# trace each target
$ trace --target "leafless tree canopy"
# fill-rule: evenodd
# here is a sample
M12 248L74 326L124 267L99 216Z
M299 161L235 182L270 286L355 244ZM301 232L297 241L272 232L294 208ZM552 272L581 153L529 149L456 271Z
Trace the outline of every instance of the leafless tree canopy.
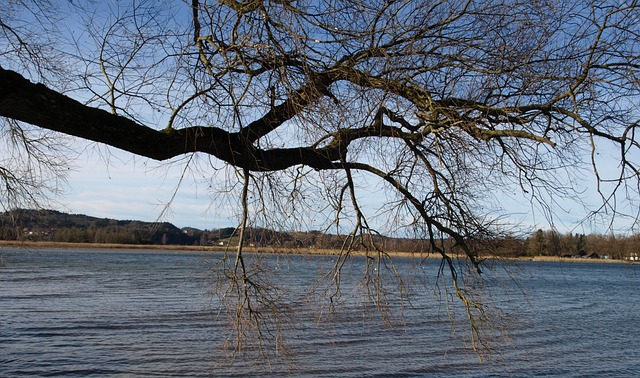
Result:
M160 161L195 152L238 169L240 181L253 188L254 218L295 214L307 208L331 215L328 225L349 221L353 237L347 248L359 243L377 254L378 247L364 239L373 234L369 217L385 218L389 227L409 229L432 242L432 248L448 260L450 252L437 243L446 236L478 270L481 259L469 242L494 233L496 194L506 188L543 205L560 196L579 196L575 181L590 170L603 200L596 212L617 215L620 201L638 195L638 141L635 133L639 120L640 58L639 7L637 1L448 0L444 1L282 0L229 0L156 3L142 1L124 5L83 5L3 0L5 12L0 21L0 113L12 125L16 121L105 144ZM386 201L375 214L367 214L361 205L364 181L385 191ZM603 168L604 158L614 156L617 166ZM65 23L64 16L74 14L73 21Z

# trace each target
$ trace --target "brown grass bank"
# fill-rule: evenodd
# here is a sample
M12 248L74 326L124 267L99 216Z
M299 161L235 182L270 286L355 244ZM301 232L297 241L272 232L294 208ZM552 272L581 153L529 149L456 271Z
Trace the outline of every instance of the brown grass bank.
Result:
M0 240L0 247L7 247L69 249L79 249L128 250L154 250L196 252L234 252L235 247L213 246L160 245L115 244L101 243L69 243L61 242L5 241ZM547 262L561 262L574 263L578 262L601 263L631 263L625 260L603 259L568 258L552 256L510 257L487 256L486 258L490 260L536 261ZM299 254L304 255L324 255L328 256L341 254L339 250L331 249L301 248L248 247L244 247L244 251L251 253ZM436 254L407 252L399 251L388 251L387 254L392 257L413 258L419 259L432 258L439 259L440 255ZM350 253L355 256L363 256L367 253L360 251L354 251Z

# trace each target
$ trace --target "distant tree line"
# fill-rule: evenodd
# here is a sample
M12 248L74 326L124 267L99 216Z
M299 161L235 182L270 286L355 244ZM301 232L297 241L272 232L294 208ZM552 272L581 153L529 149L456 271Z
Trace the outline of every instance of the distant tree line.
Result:
M625 236L610 234L590 234L570 233L564 234L548 230L538 230L522 241L516 240L507 240L501 241L504 245L496 251L500 254L512 254L514 249L521 250L522 255L529 256L585 257L589 256L614 259L626 259L640 252L640 234Z
M186 227L181 229L167 222L160 223L99 218L50 210L16 210L0 214L0 240L44 241L80 243L161 245L224 246L237 244L237 233L234 227L206 230ZM558 257L594 257L616 259L626 259L640 251L640 235L624 236L594 234L562 233L540 229L525 237L506 237L475 241L477 247L488 255L507 257L553 256ZM358 240L352 240L346 235L327 234L320 231L296 232L282 232L261 228L250 228L246 234L245 239L249 246L276 248L340 249L348 243L355 243L357 251ZM377 236L376 243L382 250L421 253L433 253L431 243L426 240ZM439 246L448 251L455 251L456 247L451 239L442 239Z

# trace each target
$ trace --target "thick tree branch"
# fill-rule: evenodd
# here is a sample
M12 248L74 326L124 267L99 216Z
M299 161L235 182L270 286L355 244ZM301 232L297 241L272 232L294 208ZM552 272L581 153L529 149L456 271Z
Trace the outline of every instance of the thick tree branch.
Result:
M41 84L34 84L17 73L0 67L0 115L48 129L109 145L135 154L157 160L166 160L182 154L194 152L205 152L236 166L247 168L254 171L268 171L284 169L288 167L303 164L318 169L333 167L340 156L340 148L285 148L266 150L257 149L239 133L230 133L216 127L194 127L161 131L139 124L127 118L84 105Z

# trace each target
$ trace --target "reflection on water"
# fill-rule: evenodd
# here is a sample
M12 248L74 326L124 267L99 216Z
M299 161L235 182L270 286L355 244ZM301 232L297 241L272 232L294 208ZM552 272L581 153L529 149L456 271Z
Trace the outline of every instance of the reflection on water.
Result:
M276 281L288 300L294 321L286 331L289 353L268 363L238 356L231 368L221 347L230 330L228 319L219 311L216 297L211 295L211 255L150 251L102 251L22 250L4 249L0 267L0 376L89 376L270 376L428 376L449 377L506 376L632 376L640 374L640 321L639 265L617 264L545 263L523 262L517 274L522 290L503 290L513 283L505 272L498 270L487 276L487 283L495 287L492 298L507 318L509 342L497 338L500 354L482 363L465 342L464 324L453 334L450 319L433 293L433 285L417 286L421 293L404 311L404 321L391 328L364 308L356 287L346 284L342 305L334 317L319 323L314 316L317 305L306 296L318 276L318 268L328 263L325 256L268 256L265 263L276 271ZM400 268L411 282L433 281L436 267L417 267L414 261L399 261Z

